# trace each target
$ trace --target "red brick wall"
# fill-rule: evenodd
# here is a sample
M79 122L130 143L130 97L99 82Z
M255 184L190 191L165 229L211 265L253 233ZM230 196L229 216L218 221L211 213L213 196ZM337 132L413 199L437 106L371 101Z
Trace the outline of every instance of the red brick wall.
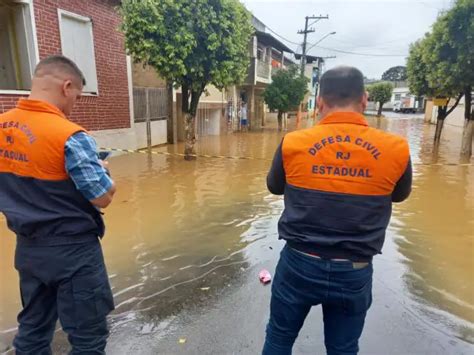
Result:
M59 29L58 9L66 10L86 17L92 18L99 96L95 97L83 96L74 109L71 119L89 130L97 130L123 128L130 128L129 100L126 61L126 56L124 46L124 37L118 30L120 23L120 18L115 9L119 2L108 0L33 0L36 25L36 34L38 43L40 59L53 54L61 54L61 49ZM0 113L13 107L19 96L0 94Z

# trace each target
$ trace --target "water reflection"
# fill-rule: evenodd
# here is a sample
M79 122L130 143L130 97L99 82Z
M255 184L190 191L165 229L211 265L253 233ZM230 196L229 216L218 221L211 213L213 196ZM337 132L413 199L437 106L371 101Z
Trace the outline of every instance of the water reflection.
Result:
M392 227L398 234L395 241L398 246L408 270L403 277L406 286L416 300L427 307L420 308L436 324L453 329L456 334L463 339L474 342L474 329L472 325L474 321L474 250L473 246L474 232L474 166L433 166L415 165L413 193L409 200L395 208L394 215L398 222L396 226L392 223ZM415 164L422 162L427 163L439 162L444 163L459 163L460 139L460 131L447 127L444 133L438 155L433 160L433 127L423 125L422 120L417 121L411 120L407 128L406 121L392 120L389 125L389 129L406 135L409 139L413 157Z

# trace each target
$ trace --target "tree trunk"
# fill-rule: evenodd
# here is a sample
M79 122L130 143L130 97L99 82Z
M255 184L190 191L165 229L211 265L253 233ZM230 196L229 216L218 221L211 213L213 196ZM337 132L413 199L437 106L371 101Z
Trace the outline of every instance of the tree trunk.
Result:
M198 90L191 90L191 101L189 104L189 108L185 115L185 145L184 158L189 161L196 159L195 145L196 139L195 124L197 111L199 100L201 96L205 86L203 86ZM189 94L185 96L189 97ZM184 101L184 95L183 98Z
M278 130L281 131L282 131L283 127L283 113L280 111L278 111Z
M437 122L434 140L434 148L438 150L439 146L442 130L444 125L444 121L449 114L456 108L460 101L460 100L464 94L465 93L460 93L457 98L453 106L451 106L448 110L448 105L439 107L438 110L437 118ZM449 104L450 99L449 101L448 99L448 104Z
M465 98L465 112L464 116L465 120L464 128L462 137L461 150L461 158L468 160L472 157L472 148L474 133L474 112L472 106L472 87L466 87L464 92Z
M195 148L195 144L196 140L195 135L195 116L190 113L185 113L185 148L184 152L185 156L184 158L189 161L196 159Z
M381 102L379 102L379 106L378 110L377 117L380 117L382 115L383 103Z
M177 143L177 118L173 111L174 111L173 106L173 82L167 82L167 113L168 117L167 122L167 143L172 144Z
M382 119L379 115L376 120L376 127L377 129L381 129L382 125Z
M441 106L438 108L437 119L436 129L435 133L434 142L435 147L439 146L441 135L443 129L444 123L444 121L446 117L447 106Z

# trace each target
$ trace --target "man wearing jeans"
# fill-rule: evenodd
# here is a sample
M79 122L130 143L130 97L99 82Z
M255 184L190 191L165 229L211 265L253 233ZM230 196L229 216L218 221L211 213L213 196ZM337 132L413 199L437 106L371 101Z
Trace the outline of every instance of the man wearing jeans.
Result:
M108 206L112 201L115 191L115 185L97 156L95 141L79 126L68 120L76 100L80 97L85 81L83 74L71 60L62 56L53 56L44 59L37 65L32 82L31 94L28 99L20 99L16 108L0 115L0 212L6 216L8 226L17 236L15 266L19 273L22 309L18 316L19 328L13 344L18 355L43 355L52 354L50 346L58 317L72 347L71 354L105 354L106 343L109 332L106 319L107 314L115 308L99 239L103 237L105 229L100 209Z
M279 223L279 236L287 242L281 254L272 287L271 312L263 354L268 355L291 354L293 345L308 313L312 306L322 305L324 321L325 345L328 354L356 354L366 315L372 301L372 258L381 251L391 214L392 202L401 202L410 195L412 174L408 142L403 138L369 127L363 115L367 102L362 73L353 67L340 67L327 71L321 78L321 88L318 104L322 120L312 128L293 132L286 135L276 152L272 166L267 178L268 189L275 195L284 195L285 207Z

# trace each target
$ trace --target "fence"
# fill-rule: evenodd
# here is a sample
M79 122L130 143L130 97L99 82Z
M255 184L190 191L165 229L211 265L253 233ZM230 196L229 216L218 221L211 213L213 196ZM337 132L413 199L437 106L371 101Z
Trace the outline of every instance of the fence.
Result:
M133 89L134 111L135 123L146 122L147 146L150 149L152 145L151 121L168 120L168 105L167 88L143 88L137 87Z
M134 111L135 122L146 122L149 115L150 121L166 120L168 117L168 109L167 88L145 88L137 87L133 89Z

